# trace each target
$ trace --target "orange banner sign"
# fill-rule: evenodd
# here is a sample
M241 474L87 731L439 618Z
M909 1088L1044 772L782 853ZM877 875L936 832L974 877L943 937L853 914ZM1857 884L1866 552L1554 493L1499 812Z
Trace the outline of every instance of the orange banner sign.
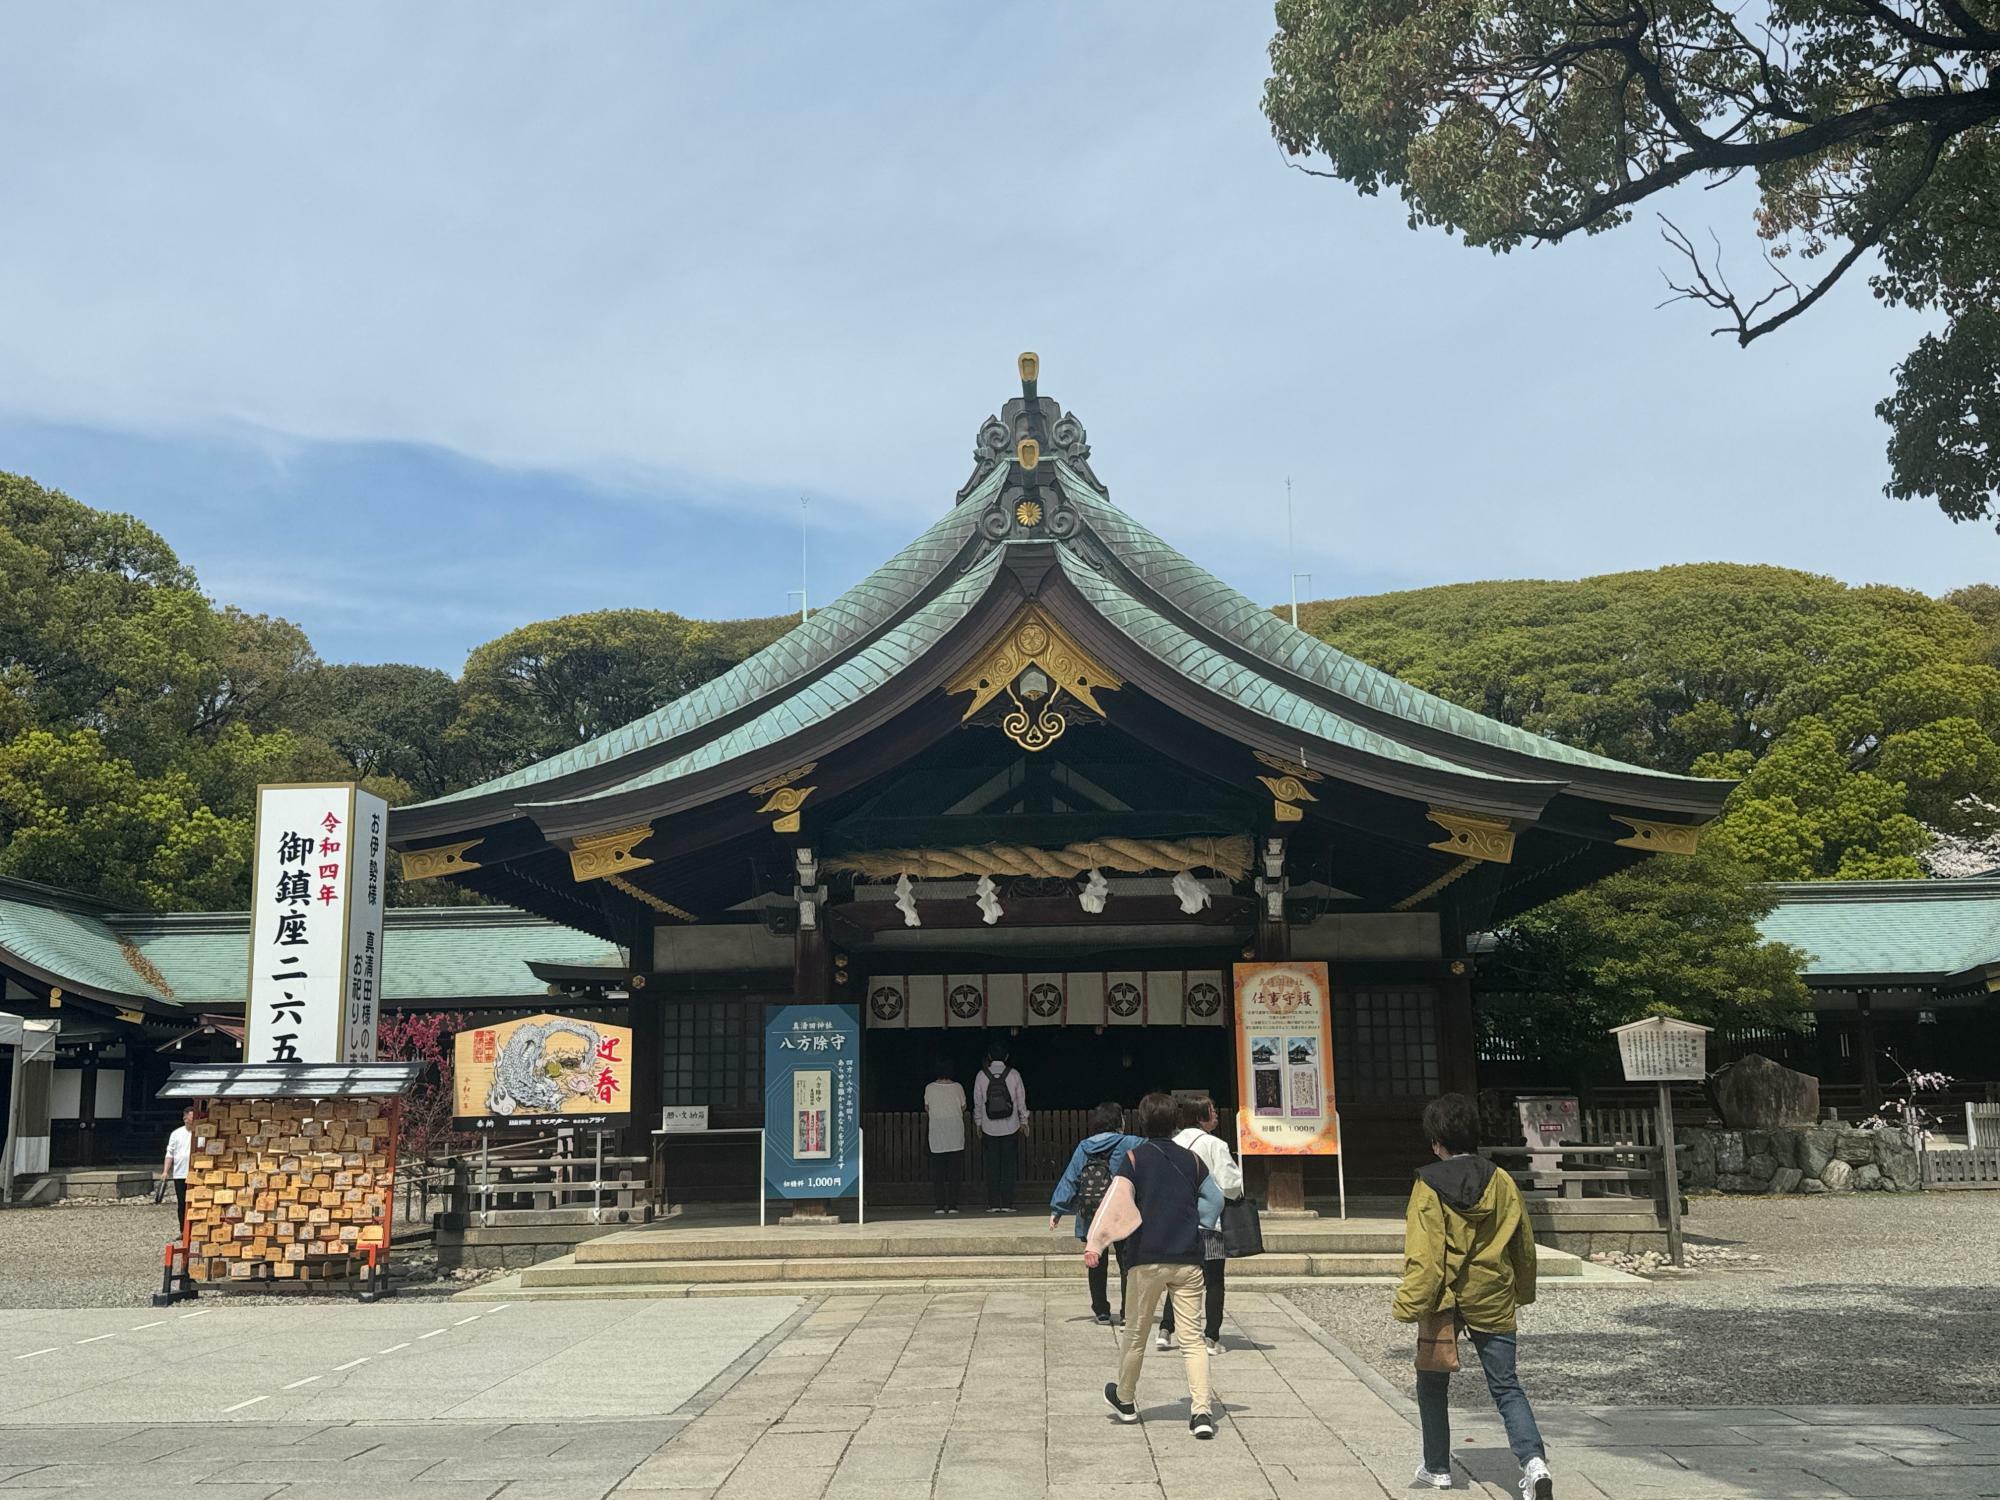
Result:
M1234 966L1236 1037L1239 1077L1239 1149L1243 1155L1332 1155L1340 1153L1332 1049L1331 994L1325 962L1247 962Z

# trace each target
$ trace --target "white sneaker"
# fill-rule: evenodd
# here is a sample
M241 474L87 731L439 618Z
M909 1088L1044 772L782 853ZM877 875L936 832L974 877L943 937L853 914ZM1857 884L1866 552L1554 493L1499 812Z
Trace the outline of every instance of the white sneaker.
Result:
M1553 1491L1551 1474L1544 1459L1534 1457L1526 1465L1518 1488L1524 1500L1552 1500Z
M1413 1488L1451 1489L1453 1482L1449 1472L1437 1473L1429 1470L1424 1464L1420 1463L1413 1478Z
M1174 1335L1162 1329L1156 1336L1156 1349L1160 1351L1172 1351L1176 1346L1176 1339Z
M1225 1347L1219 1339L1204 1339L1208 1355L1214 1357L1220 1357L1225 1351Z

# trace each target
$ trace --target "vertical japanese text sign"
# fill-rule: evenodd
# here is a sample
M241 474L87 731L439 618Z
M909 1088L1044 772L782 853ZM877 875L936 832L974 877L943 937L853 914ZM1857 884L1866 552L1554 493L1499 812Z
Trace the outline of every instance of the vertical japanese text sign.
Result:
M1325 962L1241 962L1234 966L1236 1037L1239 1075L1238 1146L1244 1155L1330 1155L1340 1153L1332 1048L1331 994Z
M249 992L245 1061L362 1062L375 1060L381 973L386 867L386 802L347 783L260 786L254 848Z
M832 1199L855 1196L859 1187L859 1055L860 1023L858 1006L795 1005L772 1012L765 1025L765 1168L769 1195L789 1199Z

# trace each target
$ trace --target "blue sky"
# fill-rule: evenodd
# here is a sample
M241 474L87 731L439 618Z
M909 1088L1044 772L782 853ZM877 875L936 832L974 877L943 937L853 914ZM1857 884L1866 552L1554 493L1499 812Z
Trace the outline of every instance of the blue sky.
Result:
M1786 333L1740 352L1689 308L1655 309L1665 255L1650 223L1558 249L1496 257L1405 228L1400 206L1287 170L1258 111L1269 10L1157 1L1084 7L680 4L9 7L0 21L0 464L157 526L221 600L299 620L327 658L458 665L466 649L522 622L578 610L642 604L713 617L782 612L798 580L798 496L811 496L813 595L850 583L950 504L980 420L1008 395L1019 349L1043 355L1043 387L1083 418L1114 500L1260 599L1285 597L1284 479L1298 496L1298 561L1318 596L1489 577L1568 576L1713 558L1777 563L1935 592L1992 576L1993 535L1882 497L1884 431L1871 412L1920 327L1852 282ZM1712 223L1744 276L1755 255L1741 194L1687 192L1671 209L1698 236Z

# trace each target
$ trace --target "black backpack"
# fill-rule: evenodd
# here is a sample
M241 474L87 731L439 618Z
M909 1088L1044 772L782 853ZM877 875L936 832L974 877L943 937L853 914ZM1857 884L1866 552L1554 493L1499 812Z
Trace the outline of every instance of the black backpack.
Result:
M1110 1164L1112 1148L1106 1148L1103 1152L1087 1154L1078 1176L1075 1197L1077 1218L1087 1223L1094 1215L1108 1193L1112 1180Z
M1012 1070L1005 1070L998 1076L993 1075L989 1067L986 1073L988 1083L984 1103L984 1114L987 1119L995 1122L1006 1120L1014 1115L1014 1107L1011 1091L1007 1085L1008 1074Z

